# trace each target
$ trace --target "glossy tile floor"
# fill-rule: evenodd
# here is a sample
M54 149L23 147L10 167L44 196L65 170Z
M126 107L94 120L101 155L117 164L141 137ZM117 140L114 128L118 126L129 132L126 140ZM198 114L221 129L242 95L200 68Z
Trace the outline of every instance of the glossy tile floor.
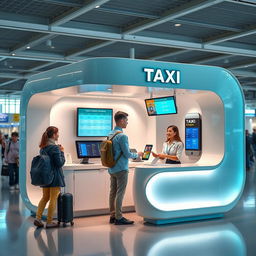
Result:
M11 255L29 255L33 256L46 255L85 255L100 256L107 255L122 256L131 255L142 256L146 255L151 256L168 256L172 255L177 256L235 256L256 255L256 216L255 205L256 175L254 170L249 170L247 174L246 186L242 197L238 204L233 210L226 214L224 218L167 225L159 226L148 225L144 224L142 218L133 213L124 215L136 221L135 225L129 226L117 226L108 224L108 216L104 216L80 218L75 218L75 225L72 227L53 229L36 229L33 225L33 219L22 203L18 192L9 192L8 185L6 178L1 178L0 221L0 256Z

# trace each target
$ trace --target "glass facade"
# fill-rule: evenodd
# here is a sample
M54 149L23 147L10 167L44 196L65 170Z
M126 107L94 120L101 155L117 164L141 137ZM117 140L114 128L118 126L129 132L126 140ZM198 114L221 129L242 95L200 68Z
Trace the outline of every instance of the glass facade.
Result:
M3 113L15 113L19 114L20 112L20 96L11 95L9 96L0 95L0 112Z

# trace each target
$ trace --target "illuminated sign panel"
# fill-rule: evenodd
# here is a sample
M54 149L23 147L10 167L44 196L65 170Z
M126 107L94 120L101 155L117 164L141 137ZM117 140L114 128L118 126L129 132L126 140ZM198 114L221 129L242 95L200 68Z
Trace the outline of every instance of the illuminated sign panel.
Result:
M155 83L158 82L168 84L180 84L180 71L175 70L171 70L163 69L165 70L150 68L143 68L143 70L146 74L146 81Z

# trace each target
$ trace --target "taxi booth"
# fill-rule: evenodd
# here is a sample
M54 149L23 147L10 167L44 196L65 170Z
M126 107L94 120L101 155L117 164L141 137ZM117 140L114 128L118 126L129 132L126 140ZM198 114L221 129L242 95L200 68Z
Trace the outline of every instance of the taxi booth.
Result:
M66 182L65 191L74 194L74 216L85 216L108 213L109 176L106 168L101 165L99 156L91 154L88 164L79 163L76 145L83 142L101 141L106 138L109 127L105 129L97 119L102 119L99 115L84 133L78 127L78 109L111 110L110 120L115 112L120 110L128 113L128 125L124 132L129 136L129 146L142 152L146 144L153 145L153 151L160 153L166 137L166 128L170 125L176 125L179 129L184 148L180 164L174 165L154 160L152 156L143 162L130 162L129 180L123 206L129 210L135 209L136 213L148 222L156 224L219 217L234 207L242 194L245 181L244 137L244 102L242 90L236 78L227 70L217 67L117 58L94 58L31 76L24 88L21 101L20 156L20 185L22 198L27 208L34 213L41 195L41 189L31 185L30 168L32 158L38 154L41 136L47 127L51 125L58 127L60 135L59 142L65 147L66 161L64 171ZM174 113L165 113L163 109L158 109L158 99L172 99L175 109ZM105 134L93 132L106 129Z

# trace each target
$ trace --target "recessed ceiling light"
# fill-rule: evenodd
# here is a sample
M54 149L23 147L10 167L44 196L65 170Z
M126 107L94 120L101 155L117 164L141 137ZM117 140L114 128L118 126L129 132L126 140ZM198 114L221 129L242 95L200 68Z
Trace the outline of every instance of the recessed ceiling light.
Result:
M14 56L17 54L13 53L10 55Z
M26 49L30 49L32 47L28 46L27 45Z
M95 5L95 8L99 8L100 6L101 5L97 5L96 7Z
M50 47L52 46L52 42L49 38L46 42L46 44L49 48Z
M182 24L177 23L173 25L176 27L178 27L182 25Z

